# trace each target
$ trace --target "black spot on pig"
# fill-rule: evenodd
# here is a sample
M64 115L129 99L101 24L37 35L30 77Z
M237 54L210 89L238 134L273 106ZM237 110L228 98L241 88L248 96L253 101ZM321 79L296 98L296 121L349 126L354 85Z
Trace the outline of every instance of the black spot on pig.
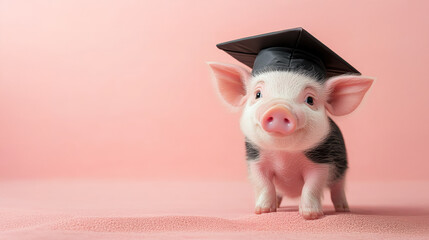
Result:
M334 176L334 180L341 178L345 172L348 167L346 150L343 137L341 132L337 125L329 118L331 130L327 137L317 146L309 150L305 151L305 155L312 161L316 163L326 163L333 164L335 168Z
M259 151L258 147L252 143L247 139L245 140L246 154L246 158L248 161L257 160L259 157L260 152Z

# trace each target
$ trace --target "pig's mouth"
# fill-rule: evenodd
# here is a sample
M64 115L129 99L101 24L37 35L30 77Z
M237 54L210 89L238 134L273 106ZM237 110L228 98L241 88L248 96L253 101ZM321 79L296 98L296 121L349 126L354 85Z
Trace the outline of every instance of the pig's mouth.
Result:
M273 137L277 138L281 138L289 136L290 135L285 135L281 133L277 132L264 132L267 134Z
M263 147L267 149L278 150L283 150L288 151L295 150L300 147L305 131L304 129L296 129L292 134L288 135L272 132L268 132L263 129L259 124L256 124L255 134L253 138L251 136L250 138L253 142L259 146Z
M293 133L285 135L285 134L278 132L271 132L265 131L263 127L258 123L257 125L256 123L257 128L262 134L267 135L274 138L279 139L284 139L299 134L302 130L302 128L296 129L293 132Z

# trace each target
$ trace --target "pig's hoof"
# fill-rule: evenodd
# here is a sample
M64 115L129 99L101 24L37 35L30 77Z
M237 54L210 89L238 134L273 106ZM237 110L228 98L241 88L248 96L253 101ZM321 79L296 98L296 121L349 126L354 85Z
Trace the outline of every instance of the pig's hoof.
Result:
M276 208L270 208L256 207L255 209L255 213L257 214L268 213L272 212L276 212Z
M277 208L279 208L281 204L283 197L281 196L277 196L276 199L276 204Z
M318 208L314 208L300 207L299 211L301 216L305 219L308 220L312 220L317 219L325 215L324 214L322 210L323 209Z
M336 213L337 212L350 212L350 211L349 207L347 203L343 204L334 205Z
M317 219L323 216L324 215L322 211L318 212L313 212L309 211L311 212L302 212L301 214L304 219L308 220L312 220Z

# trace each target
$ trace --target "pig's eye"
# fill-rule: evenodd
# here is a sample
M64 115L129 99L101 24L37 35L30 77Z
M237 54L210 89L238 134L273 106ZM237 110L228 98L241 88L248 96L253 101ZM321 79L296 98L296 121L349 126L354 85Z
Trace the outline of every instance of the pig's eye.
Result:
M306 98L306 103L312 106L314 105L314 101L313 97L309 96Z
M259 90L258 90L255 95L256 95L255 98L256 99L258 99L262 97L261 91Z

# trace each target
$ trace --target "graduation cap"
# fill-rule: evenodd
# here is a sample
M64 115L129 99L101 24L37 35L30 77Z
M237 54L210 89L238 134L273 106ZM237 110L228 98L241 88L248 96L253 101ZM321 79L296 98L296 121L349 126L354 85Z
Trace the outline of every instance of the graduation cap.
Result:
M352 73L359 74L361 73L309 33L304 28L295 28L287 30L269 33L240 39L217 44L218 49L223 50L242 63L252 68L252 75L256 75L261 72L282 70L293 71L303 71L314 76L320 81L324 81L326 78L347 73Z

